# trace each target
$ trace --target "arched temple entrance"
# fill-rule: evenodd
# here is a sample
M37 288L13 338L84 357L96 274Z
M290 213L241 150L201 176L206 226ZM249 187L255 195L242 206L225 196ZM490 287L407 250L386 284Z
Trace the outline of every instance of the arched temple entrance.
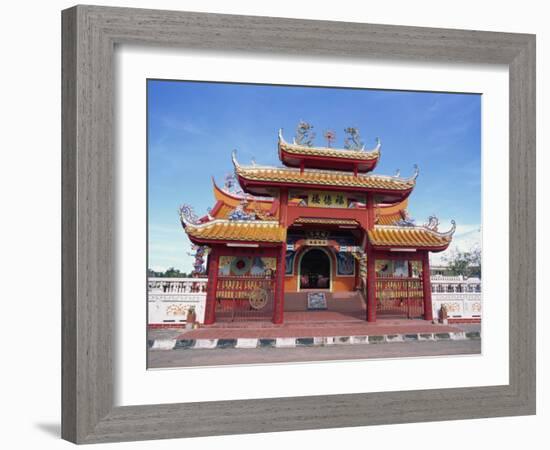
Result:
M319 248L311 248L304 251L301 256L299 263L299 289L302 290L306 289L327 290L331 290L331 281L332 265L330 255L326 250Z

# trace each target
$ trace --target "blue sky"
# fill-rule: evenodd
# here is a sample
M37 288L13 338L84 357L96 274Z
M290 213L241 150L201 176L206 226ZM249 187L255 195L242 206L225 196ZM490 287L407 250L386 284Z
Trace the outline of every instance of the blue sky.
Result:
M420 172L416 187L410 198L409 213L420 224L424 223L429 215L434 213L440 218L443 230L447 228L450 220L454 218L458 225L455 242L474 233L474 242L480 227L481 151L481 96L472 94L439 93L260 85L148 80L148 192L149 224L149 267L159 271L173 266L185 272L190 272L192 259L189 255L189 242L179 222L176 208L183 203L191 204L199 216L214 205L211 180L212 175L222 186L225 174L232 172L231 151L236 148L239 161L247 165L253 157L261 165L280 165L277 155L277 131L283 127L286 139L291 142L297 123L301 120L311 123L317 135L315 145L324 145L323 132L329 128L337 133L334 147L342 147L345 136L343 130L350 126L358 127L367 148L374 147L376 136L382 140L382 156L374 173L393 175L396 169L401 169L401 177L413 174L413 165L418 164ZM471 247L472 236L466 240Z

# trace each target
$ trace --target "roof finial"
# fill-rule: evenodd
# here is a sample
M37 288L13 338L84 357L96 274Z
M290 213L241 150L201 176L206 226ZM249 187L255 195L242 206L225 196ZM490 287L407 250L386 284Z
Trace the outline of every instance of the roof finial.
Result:
M183 204L179 207L178 211L181 223L184 228L189 225L196 225L200 223L198 216L195 214L194 209L189 204Z
M307 122L300 120L297 127L294 140L294 144L310 147L313 145L313 141L315 137L315 133L312 130L313 126Z
M323 135L327 142L327 147L330 148L331 148L332 141L333 142L334 142L336 138L336 136L335 132L329 129L330 130L326 130Z
M439 234L444 237L449 237L453 236L456 230L456 224L455 220L451 220L451 228L449 231L442 233Z
M234 149L231 154L232 161L235 168L237 171L240 167L240 166L236 158L237 151L238 150Z
M361 139L358 128L354 127L349 127L344 129L344 132L348 135L344 141L344 148L348 150L364 150L364 144Z
M279 142L283 144L287 144L283 136L283 130L281 127L278 132L278 138Z
M411 227L415 227L416 223L415 219L411 217L407 214L406 210L404 210L404 217L403 217L394 223L394 224L398 226Z
M377 138L375 140L376 144L375 148L371 149L365 149L365 146L364 143L361 149L362 151L371 152L378 152L379 156L381 153L381 141L379 137L375 137Z
M438 231L438 227L440 223L439 220L435 214L433 214L428 217L428 222L423 225L426 228L432 231Z
M410 182L416 181L416 180L419 174L419 168L417 164L414 164L413 169L414 167L414 172L412 176L411 177L406 180Z
M240 196L244 194L239 185L234 171L226 174L224 181L223 191L230 194ZM216 184L214 180L214 184L217 189L220 189Z

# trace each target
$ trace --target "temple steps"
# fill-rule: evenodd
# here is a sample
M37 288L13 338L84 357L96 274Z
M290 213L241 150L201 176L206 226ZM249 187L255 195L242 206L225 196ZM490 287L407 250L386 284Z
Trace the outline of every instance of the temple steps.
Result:
M330 311L342 313L360 313L366 309L365 302L361 293L357 291L351 292L325 292L327 299L327 309L324 311ZM307 296L309 292L316 292L314 291L301 291L303 292L289 293L285 293L285 312L299 312L308 311L307 306Z

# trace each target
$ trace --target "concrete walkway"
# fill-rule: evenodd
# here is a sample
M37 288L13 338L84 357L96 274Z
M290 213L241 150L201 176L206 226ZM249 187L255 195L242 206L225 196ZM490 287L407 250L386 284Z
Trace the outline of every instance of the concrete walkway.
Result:
M167 351L154 351L148 352L148 361L147 365L149 369L161 368L194 367L252 364L263 364L346 360L380 358L432 357L436 356L475 355L481 353L481 341L468 339L456 341L451 340L395 343L384 345L339 345L312 347L302 346L290 348L283 348L263 347L254 349L242 348L220 348L192 350L178 349Z

